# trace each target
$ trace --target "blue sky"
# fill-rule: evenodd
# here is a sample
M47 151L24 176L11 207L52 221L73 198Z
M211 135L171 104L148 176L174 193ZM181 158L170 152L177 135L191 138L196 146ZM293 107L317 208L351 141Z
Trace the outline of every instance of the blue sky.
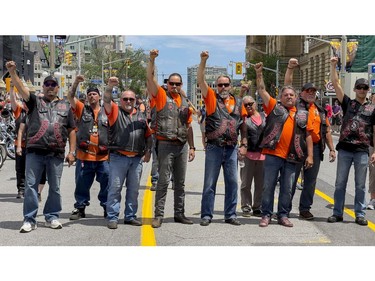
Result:
M231 74L231 68L229 65L230 61L241 62L245 62L245 54L246 36L206 36L202 35L194 36L189 35L183 36L125 36L125 44L132 44L134 49L143 48L148 55L150 49L159 49L159 55L156 60L156 65L158 69L158 79L159 83L163 82L162 74L165 74L165 79L173 72L181 73L186 87L187 75L187 68L199 64L201 51L208 50L210 55L206 65L211 66L215 66L226 67L228 70L228 74ZM234 74L234 78L242 78L242 76L238 76Z

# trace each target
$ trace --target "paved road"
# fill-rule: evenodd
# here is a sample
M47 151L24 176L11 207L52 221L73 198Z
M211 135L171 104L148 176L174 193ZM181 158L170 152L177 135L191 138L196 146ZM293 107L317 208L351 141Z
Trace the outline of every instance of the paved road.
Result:
M42 215L43 201L40 205L38 219L38 229L26 234L18 233L22 222L22 199L16 199L16 184L13 160L7 160L0 172L1 179L0 196L0 246L137 246L141 245L158 246L243 246L228 249L235 249L234 254L243 259L254 260L256 255L262 255L272 249L272 257L281 248L269 246L375 246L375 211L368 211L367 217L370 223L368 227L362 227L355 224L353 214L354 190L353 185L354 179L350 177L346 201L345 223L328 224L325 219L332 214L332 205L336 165L325 161L322 165L317 186L317 192L312 212L316 216L314 221L299 220L297 206L300 192L298 190L294 199L291 220L294 224L294 228L285 228L274 222L267 228L258 227L259 218L255 217L245 218L240 215L240 206L238 206L238 213L242 226L226 225L223 220L224 186L222 174L219 179L215 204L215 211L212 224L207 227L200 226L200 206L204 167L204 153L201 142L201 136L198 125L194 123L196 159L188 165L186 184L186 215L194 220L194 225L184 225L173 222L173 191L169 189L166 205L166 214L162 227L154 230L150 225L153 212L154 193L149 190L149 178L151 163L145 165L140 188L138 216L142 218L144 225L140 227L119 224L118 230L111 230L106 227L106 222L102 217L102 210L96 197L99 189L97 183L93 184L91 205L86 209L87 218L76 221L69 221L69 216L74 204L74 167L64 167L61 190L63 209L61 213L62 230L54 230L43 227L44 219ZM185 254L193 250L195 260L205 263L204 256L194 254L206 248L184 247ZM120 258L124 251L131 251L135 248L114 248L114 252L120 251ZM167 260L178 249L174 247L168 248ZM211 247L207 250L217 258L216 251L223 248ZM303 247L297 249L297 254L304 253L308 249ZM149 252L151 262L159 257ZM77 252L79 248L68 248L64 250ZM85 248L84 254L97 248ZM42 195L43 199L48 195L45 189ZM267 246L249 248L245 246ZM328 249L319 247L319 251ZM100 254L97 259L104 259ZM71 259L72 264L78 262ZM315 247L309 247L310 252ZM367 248L362 253L369 252ZM234 256L232 261L238 261ZM20 248L26 251L30 249Z

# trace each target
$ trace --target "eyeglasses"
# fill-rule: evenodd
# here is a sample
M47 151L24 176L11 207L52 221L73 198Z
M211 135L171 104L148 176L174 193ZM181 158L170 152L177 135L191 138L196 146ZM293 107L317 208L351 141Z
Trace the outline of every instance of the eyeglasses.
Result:
M48 83L47 81L45 84L44 82L44 86L49 87L56 87L57 85L57 83L53 82Z
M125 102L131 101L129 102L134 102L135 100L135 98L125 98L127 97L121 99Z
M221 87L225 86L223 87L229 87L230 85L230 83L220 83L216 85L221 88Z
M355 87L357 88L355 89L360 90L369 90L369 86L365 85L359 85Z
M177 86L175 87L181 86L182 83L180 82L169 82L167 83L171 86Z
M244 103L244 107L250 106L251 108L253 106L254 102L250 102L248 103Z

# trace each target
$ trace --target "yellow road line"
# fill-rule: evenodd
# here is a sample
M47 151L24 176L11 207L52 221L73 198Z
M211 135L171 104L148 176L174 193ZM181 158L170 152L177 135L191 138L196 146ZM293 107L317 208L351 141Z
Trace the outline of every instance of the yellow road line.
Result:
M315 193L322 198L328 202L333 205L334 204L334 200L330 197L324 193L317 189L315 189ZM355 219L356 218L355 213L355 212L349 209L344 207L344 212L347 214L351 217ZM375 232L375 224L369 221L368 222L368 228Z
M152 203L153 193L150 189L151 183L151 176L149 176L146 184L147 188L144 193L142 211L143 223L141 229L141 246L156 246L156 242L154 230L151 225L152 215Z

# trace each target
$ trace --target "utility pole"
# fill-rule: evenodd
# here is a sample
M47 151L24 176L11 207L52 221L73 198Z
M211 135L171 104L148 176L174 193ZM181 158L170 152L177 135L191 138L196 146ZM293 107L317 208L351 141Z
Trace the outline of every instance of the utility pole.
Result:
M50 62L49 60L50 69L53 71L55 68L55 51L54 36L52 35L50 35L50 41L49 45L50 57L49 56Z

